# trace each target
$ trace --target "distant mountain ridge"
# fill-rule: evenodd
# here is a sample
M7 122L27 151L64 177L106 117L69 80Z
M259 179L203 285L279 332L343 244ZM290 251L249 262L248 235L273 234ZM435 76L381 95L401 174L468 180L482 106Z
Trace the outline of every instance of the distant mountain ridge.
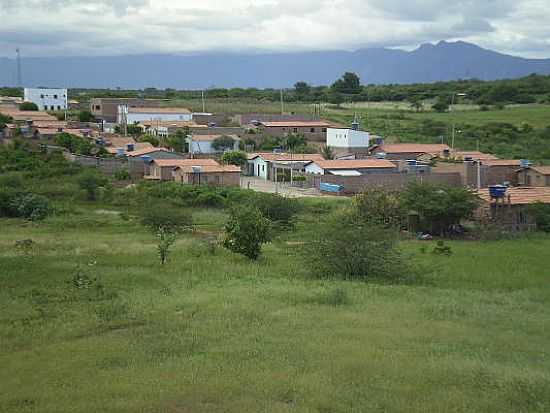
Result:
M202 53L188 56L174 55L143 55L98 57L22 58L24 85L29 86L69 87L142 89L148 87L186 89L201 89L213 86L222 87L290 87L300 79L315 85L329 85L346 71L356 72L364 83L385 84L390 83L407 84L475 78L485 80L522 77L532 73L550 74L550 59L529 59L507 55L482 48L470 43L441 41L435 45L427 43L412 51L378 48L361 49L353 52L343 51L332 51L252 54L248 53ZM0 58L0 85L11 86L16 84L16 64L14 59Z

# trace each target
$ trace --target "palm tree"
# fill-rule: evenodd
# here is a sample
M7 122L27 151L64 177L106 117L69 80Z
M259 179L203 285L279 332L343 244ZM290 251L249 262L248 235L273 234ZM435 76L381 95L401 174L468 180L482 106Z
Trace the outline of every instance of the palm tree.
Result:
M331 147L326 145L322 146L322 147L320 152L324 159L327 160L331 160L335 158L335 155Z

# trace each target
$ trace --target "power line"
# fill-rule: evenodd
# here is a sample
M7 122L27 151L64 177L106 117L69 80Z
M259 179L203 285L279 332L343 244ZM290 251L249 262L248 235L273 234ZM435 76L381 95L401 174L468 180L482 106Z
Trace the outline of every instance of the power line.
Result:
M17 85L20 89L22 86L22 79L21 62L20 49L18 48L16 48L17 60Z

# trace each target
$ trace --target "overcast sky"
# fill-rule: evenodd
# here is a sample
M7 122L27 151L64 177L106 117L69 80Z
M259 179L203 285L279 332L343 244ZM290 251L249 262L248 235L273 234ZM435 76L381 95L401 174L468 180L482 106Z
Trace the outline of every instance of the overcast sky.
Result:
M295 51L337 49L354 50L358 48L384 46L411 49L422 43L443 40L465 40L502 52L528 57L550 57L550 0L189 0L0 0L0 56L13 57L15 48L19 45L23 56L108 55L153 53L177 53L218 50L233 51Z

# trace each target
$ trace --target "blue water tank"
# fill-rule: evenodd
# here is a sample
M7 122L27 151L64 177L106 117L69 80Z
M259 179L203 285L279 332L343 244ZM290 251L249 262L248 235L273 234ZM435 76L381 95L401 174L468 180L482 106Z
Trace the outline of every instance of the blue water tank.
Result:
M375 156L376 159L385 159L386 157L386 153L384 152L378 152L380 153L376 153Z
M125 152L123 148L117 148L116 152L116 156L124 156Z
M520 167L523 168L528 168L530 165L530 161L526 159L521 159L520 162Z
M126 150L129 152L134 151L135 147L133 143L130 143L126 145Z
M325 192L338 193L342 191L343 191L343 186L335 184L325 183L320 183L320 190Z
M492 199L493 198L499 199L505 197L507 191L507 187L504 185L491 185L493 186L489 186L489 193Z
M145 162L143 163L148 163L152 162L153 158L152 160L151 156L147 155L142 155L140 158Z
M408 166L416 166L417 164L417 160L408 160L406 161Z

